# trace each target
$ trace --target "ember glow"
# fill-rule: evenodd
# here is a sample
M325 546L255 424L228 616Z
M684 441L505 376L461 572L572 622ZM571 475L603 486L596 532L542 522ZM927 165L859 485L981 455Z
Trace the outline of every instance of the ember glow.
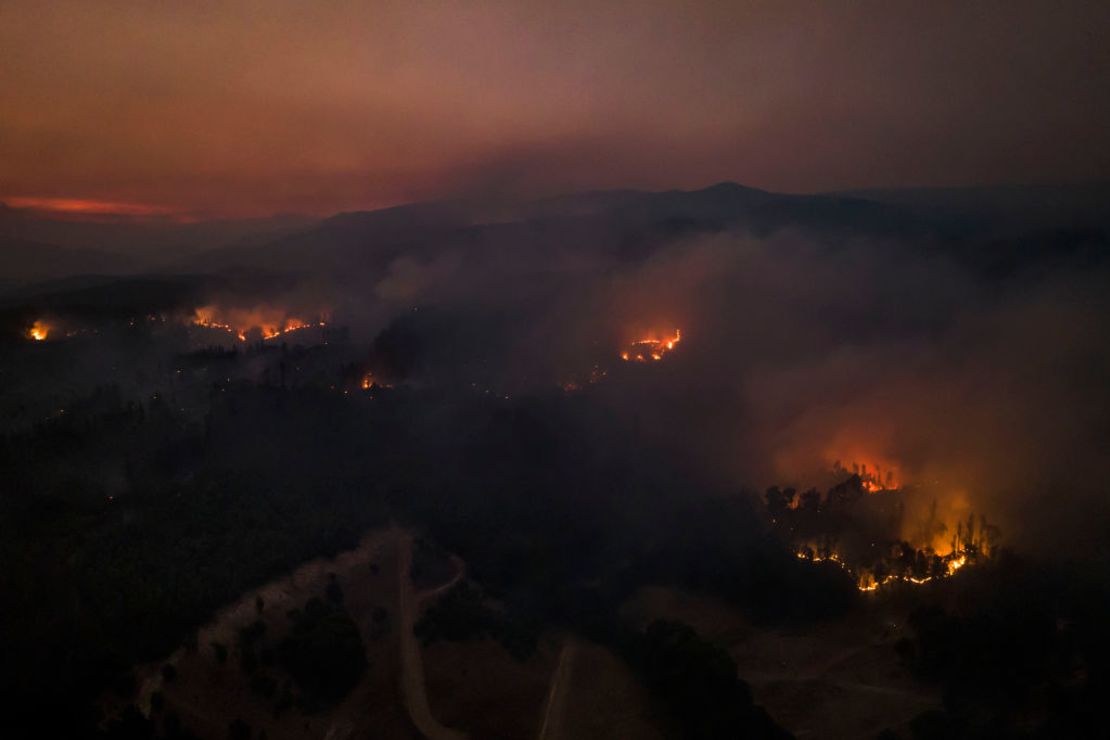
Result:
M890 465L884 466L877 464L860 463L852 462L845 468L838 459L833 465L833 471L836 477L843 479L853 475L858 476L865 491L872 493L897 490L900 486L895 477L894 469Z
M645 362L662 360L666 354L674 350L676 346L681 340L681 331L677 328L671 338L645 338L633 341L628 348L620 353L620 358L624 361Z
M561 382L560 386L564 392L571 393L577 392L583 390L586 386L598 384L604 380L608 373L598 365L594 365L588 374L583 377L577 377Z
M48 324L41 320L36 320L28 330L27 337L35 341L44 341L48 336L51 328Z

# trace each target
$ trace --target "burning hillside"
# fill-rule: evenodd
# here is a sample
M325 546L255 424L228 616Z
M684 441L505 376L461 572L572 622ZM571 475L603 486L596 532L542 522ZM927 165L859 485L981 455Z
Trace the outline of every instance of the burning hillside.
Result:
M327 324L321 313L314 318L304 318L292 315L285 309L267 306L248 308L223 308L213 305L205 305L196 308L189 322L194 326L222 331L232 335L239 341L243 342L256 339L265 341L312 327L323 327Z
M662 361L666 355L674 350L681 340L681 330L675 329L673 336L661 338L656 335L631 341L619 354L620 361L631 363L650 363ZM608 371L600 364L594 364L588 373L579 373L559 383L560 387L566 392L571 393L579 391L588 386L600 383L607 377Z
M625 350L620 353L620 360L634 362L661 361L667 353L671 352L681 340L681 331L676 329L673 336L668 338L661 338L651 337L634 340Z
M827 561L834 563L852 575L856 580L858 589L863 592L872 592L889 585L900 583L920 585L952 576L964 566L977 563L989 558L992 553L981 533L977 536L974 529L970 529L971 539L957 538L958 542L949 553L941 555L931 547L915 548L906 541L887 543L883 549L866 562L850 562L836 550L832 540L814 546L806 544L797 547L794 554L800 559L815 563Z
M895 486L893 471L853 464L847 477L824 493L812 488L799 494L795 489L772 487L766 491L766 503L773 529L792 546L797 558L812 562L832 562L852 575L860 591L869 592L897 583L919 585L949 577L962 568L990 558L997 548L1000 535L998 528L988 523L985 517L970 514L965 518L946 523L938 513L935 499L924 522L907 522L907 503L923 494L911 486ZM838 464L833 472L841 474L849 471Z

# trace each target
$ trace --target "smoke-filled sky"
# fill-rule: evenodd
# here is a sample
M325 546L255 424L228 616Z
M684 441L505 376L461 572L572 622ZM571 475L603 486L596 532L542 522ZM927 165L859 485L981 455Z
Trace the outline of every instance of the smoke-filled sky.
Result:
M41 206L66 198L69 208L93 208L190 216L333 212L450 195L531 195L603 187L690 187L728 179L770 189L809 191L863 187L1083 181L1110 178L1110 4L1103 2L652 2L297 2L286 0L169 3L3 0L0 14L0 201Z

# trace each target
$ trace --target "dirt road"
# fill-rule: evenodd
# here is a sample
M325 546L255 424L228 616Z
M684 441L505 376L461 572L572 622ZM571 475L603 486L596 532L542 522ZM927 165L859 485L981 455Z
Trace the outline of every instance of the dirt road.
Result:
M414 593L411 577L411 569L413 538L411 533L394 529L398 551L398 584L400 625L399 630L401 658L401 690L405 706L417 730L429 740L464 740L468 735L442 725L433 716L427 696L420 645L413 631L419 602L422 598ZM452 583L461 577L461 569ZM437 592L444 587L439 587L431 593Z
M573 638L567 637L563 644L555 671L553 672L550 686L538 735L538 740L559 740L565 737L564 720L568 677L571 673L576 646Z

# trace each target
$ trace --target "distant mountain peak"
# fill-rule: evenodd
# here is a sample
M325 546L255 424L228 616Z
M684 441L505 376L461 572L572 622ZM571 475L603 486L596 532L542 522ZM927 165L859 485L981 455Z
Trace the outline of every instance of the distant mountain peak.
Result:
M723 181L694 192L711 193L748 193L769 194L768 191L748 186L732 181Z

